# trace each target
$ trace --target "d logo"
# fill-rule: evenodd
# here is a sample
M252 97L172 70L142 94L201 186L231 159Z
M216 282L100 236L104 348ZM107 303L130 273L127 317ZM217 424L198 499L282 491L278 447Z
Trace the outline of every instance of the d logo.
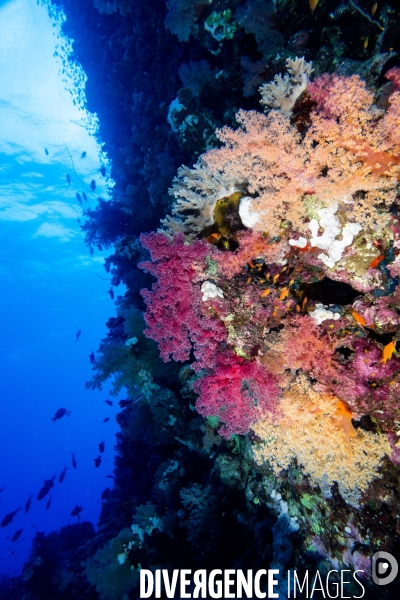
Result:
M381 586L389 584L394 581L398 573L398 563L394 556L387 552L383 551L379 551L374 554L372 558L372 577L374 583Z

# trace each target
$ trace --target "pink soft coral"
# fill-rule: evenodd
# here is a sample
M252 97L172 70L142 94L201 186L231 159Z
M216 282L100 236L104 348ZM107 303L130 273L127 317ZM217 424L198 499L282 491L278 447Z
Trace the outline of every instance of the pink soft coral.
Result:
M246 434L253 423L260 418L267 412L272 412L276 410L279 391L275 378L263 367L255 361L250 362L238 356L232 352L218 353L216 366L212 373L206 375L197 381L194 386L194 390L201 395L196 402L196 407L201 416L217 416L224 424L219 432L224 437L229 437L234 434Z

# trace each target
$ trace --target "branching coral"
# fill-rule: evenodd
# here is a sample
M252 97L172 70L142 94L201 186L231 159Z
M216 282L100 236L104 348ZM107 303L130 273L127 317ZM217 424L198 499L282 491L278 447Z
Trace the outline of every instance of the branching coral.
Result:
M283 78L280 74L275 76L274 81L269 83L263 84L259 89L261 96L261 103L268 109L279 109L284 115L289 116L296 101L305 90L309 81L309 77L313 70L312 63L307 63L304 58L296 58L295 60L287 59L286 64L288 73Z

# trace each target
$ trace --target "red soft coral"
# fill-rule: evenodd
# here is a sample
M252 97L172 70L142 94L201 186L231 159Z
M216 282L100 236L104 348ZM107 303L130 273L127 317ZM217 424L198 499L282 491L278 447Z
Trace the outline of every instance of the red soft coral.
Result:
M217 416L224 423L219 432L222 436L227 438L234 434L246 434L253 423L260 418L267 412L274 412L278 401L279 391L275 378L263 367L255 361L250 362L231 352L217 354L217 364L213 372L204 376L194 384L194 390L201 395L196 402L196 408L202 416Z

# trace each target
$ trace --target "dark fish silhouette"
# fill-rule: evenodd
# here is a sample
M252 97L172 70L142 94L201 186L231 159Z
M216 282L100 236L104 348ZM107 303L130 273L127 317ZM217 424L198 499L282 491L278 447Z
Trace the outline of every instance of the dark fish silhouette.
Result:
M61 409L58 409L54 416L50 419L55 423L57 419L58 420L65 416L69 416L71 415L71 411L67 411L67 409L63 408L59 408Z
M106 169L103 165L99 170L102 176L105 177L106 173Z
M78 330L76 334L76 341L78 341L80 337L82 332L80 331L82 330Z
M110 420L109 417L107 417L103 419L103 423L105 423L109 421Z
M65 465L63 470L60 474L59 479L59 483L62 483L64 481L66 473L67 472L65 471L70 469L66 467Z
M72 455L72 465L75 470L77 467L77 462L75 458L75 453L71 453Z
M109 489L108 487L102 492L101 496L101 500L105 500L109 498L111 493L110 487Z
M83 508L82 506L75 506L71 513L71 516L76 516L80 521L80 514Z
M91 245L90 247L90 256L93 257L94 251L93 247Z
M89 356L90 361L92 365L95 364L95 355L93 350Z
M50 497L47 502L46 505L46 510L50 510L49 509L51 505L51 503L52 497Z
M93 192L96 188L96 184L95 180L92 180L90 184L90 188L92 189Z
M95 460L94 458L95 468L98 468L100 466L101 462L101 458L99 455Z
M100 453L104 453L105 447L105 442L103 441L102 440L99 444L99 449Z
M46 155L49 155L49 152L47 148L44 149Z
M54 480L56 476L55 474L52 479L44 481L44 484L40 490L38 494L37 499L39 501L45 497L49 492L52 487L54 487Z
M114 297L114 292L112 288L111 287L109 291L108 289L108 292L110 296L110 297L113 301Z
M85 158L87 153L85 152L87 151L83 151L81 155L81 158Z
M107 398L104 402L110 406L114 405L113 404L113 401L112 401L108 399Z
M82 192L83 199L87 202L88 200L87 201L87 197L85 193L86 192Z
M67 172L66 177L68 185L72 184L71 183L71 179L69 174Z
M81 206L82 204L82 200L81 196L77 191L76 193L76 197L78 201L80 204Z
M14 511L5 515L0 525L2 527L4 527L10 524L15 516L21 509L20 507Z
M14 542L18 540L22 533L23 529L22 528L18 530L14 533L14 534L11 539L11 542Z
M25 505L25 513L28 513L30 509L31 505L31 500L33 496L31 494L27 501Z

